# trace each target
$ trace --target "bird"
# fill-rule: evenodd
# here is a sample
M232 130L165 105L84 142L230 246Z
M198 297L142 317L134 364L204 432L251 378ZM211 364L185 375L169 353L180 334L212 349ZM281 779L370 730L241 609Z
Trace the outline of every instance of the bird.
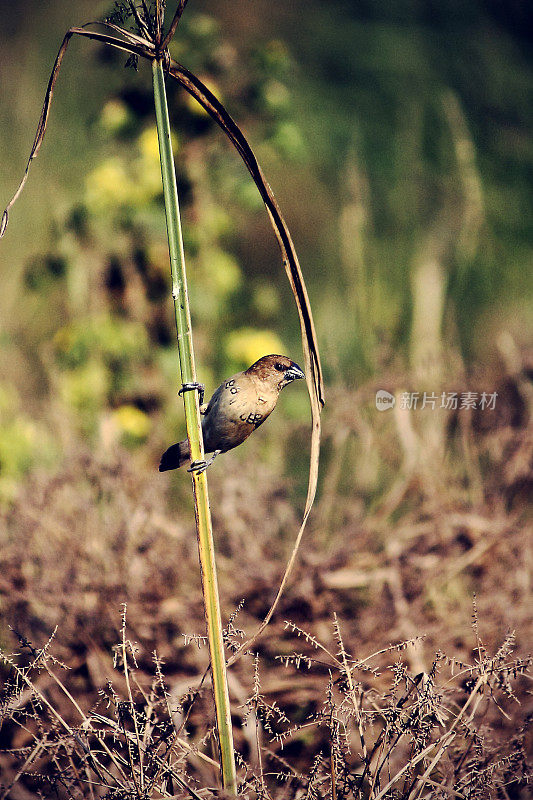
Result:
M193 462L188 471L203 472L219 454L227 452L244 442L252 432L262 425L275 408L281 390L295 380L306 378L304 372L294 361L283 355L270 354L262 357L247 369L232 376L226 380L218 387L207 405L201 405L203 439L205 452L214 454L209 460ZM170 446L163 454L159 466L160 472L176 469L190 461L189 441L186 439ZM193 384L190 388L203 387L199 384Z

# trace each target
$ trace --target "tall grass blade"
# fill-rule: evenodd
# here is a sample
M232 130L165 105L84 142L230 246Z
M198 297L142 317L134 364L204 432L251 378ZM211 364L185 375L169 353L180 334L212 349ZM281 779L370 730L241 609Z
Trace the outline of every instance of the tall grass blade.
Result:
M192 471L192 477L199 551L212 672L212 680L216 711L223 781L226 789L236 794L237 789L233 741L219 600L206 472L199 473ZM158 133L172 277L172 293L174 302L182 383L196 383L196 377L182 235L174 164L171 145L170 128L162 62L154 59L153 66L154 98ZM204 453L198 394L192 391L183 392L188 437L192 462L204 460Z

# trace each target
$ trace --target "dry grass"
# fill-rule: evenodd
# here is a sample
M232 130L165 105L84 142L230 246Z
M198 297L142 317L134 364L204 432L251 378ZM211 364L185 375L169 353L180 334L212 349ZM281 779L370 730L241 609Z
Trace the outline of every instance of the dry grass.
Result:
M229 677L241 791L248 798L526 798L531 771L529 652L531 558L526 501L530 462L527 417L502 410L499 418L448 419L446 451L470 447L470 461L458 456L431 474L414 447L419 431L398 428L400 417L379 417L384 428L374 429L364 405L374 386L355 394L332 390L325 422L325 457L321 495L300 560L278 613L252 653L232 666ZM0 556L3 617L21 638L3 629L5 660L0 762L5 795L16 800L32 797L219 797L209 678L198 690L207 662L193 517L178 477L168 482L124 453L108 460L74 449L57 475L33 474L10 509L2 512L5 545ZM251 442L248 450L226 456L225 469L212 469L210 480L228 653L254 630L271 602L298 522L297 508L281 464L268 468L257 455L260 444ZM379 495L372 481L372 458L379 464L375 475L390 474ZM120 623L122 603L127 603L127 628Z

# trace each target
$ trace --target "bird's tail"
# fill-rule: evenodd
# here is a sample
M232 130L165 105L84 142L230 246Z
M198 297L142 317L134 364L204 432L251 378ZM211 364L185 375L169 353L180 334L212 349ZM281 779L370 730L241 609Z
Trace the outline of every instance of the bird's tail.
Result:
M172 445L163 454L159 466L159 471L161 472L178 468L190 460L189 441L187 439L183 441Z

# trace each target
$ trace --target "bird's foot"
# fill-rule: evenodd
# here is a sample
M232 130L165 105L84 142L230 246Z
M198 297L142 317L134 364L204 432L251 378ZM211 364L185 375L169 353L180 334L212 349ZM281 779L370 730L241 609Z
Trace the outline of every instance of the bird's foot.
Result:
M183 383L181 387L178 392L178 396L181 396L184 392L189 391L197 390L199 394L199 405L202 406L204 398L205 390L205 385L197 382L192 382L188 383Z
M207 460L195 461L191 463L191 465L187 471L193 473L200 474L206 471L206 470L213 462L217 456L221 451L219 450L215 450L211 458Z

